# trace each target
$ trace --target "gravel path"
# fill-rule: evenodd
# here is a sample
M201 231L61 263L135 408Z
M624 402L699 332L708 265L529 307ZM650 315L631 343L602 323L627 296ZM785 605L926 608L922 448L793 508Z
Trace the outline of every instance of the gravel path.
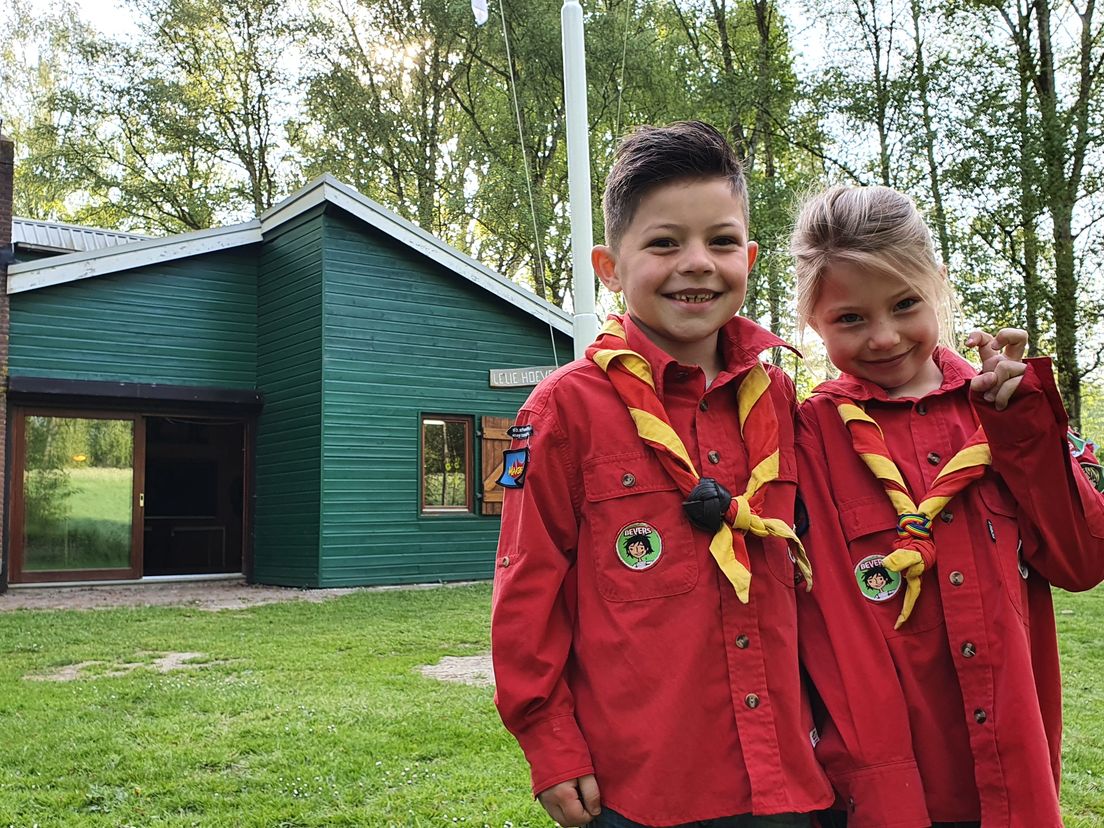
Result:
M63 587L17 587L0 594L0 612L23 609L100 609L124 606L191 606L210 611L243 608L280 601L299 600L318 602L357 591L351 588L329 589L306 589L253 585L237 580L222 581L176 582L142 584Z

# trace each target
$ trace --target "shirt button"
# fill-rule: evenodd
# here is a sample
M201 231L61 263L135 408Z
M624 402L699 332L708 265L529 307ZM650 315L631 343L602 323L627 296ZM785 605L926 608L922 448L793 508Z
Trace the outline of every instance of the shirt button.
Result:
M965 642L961 648L962 655L967 658L972 658L976 653L976 648L973 642Z
M919 415L924 416L927 414L926 403L920 402L917 406L916 410Z
M982 724L987 721L987 712L983 709L979 708L974 710L974 718L977 723Z
M720 454L716 450L708 452L707 457L710 463L714 464L718 464L720 461Z
M927 461L932 465L938 465L941 459L939 454L934 452L930 452L927 456Z
M699 401L699 409L703 412L707 411L709 407L707 400L703 399Z
M510 559L509 556L502 556L499 563L503 567L508 567L510 563Z
M748 636L744 634L741 634L736 637L735 641L735 645L740 649L744 649L748 648L750 640Z
M954 513L950 511L943 511L940 515L941 520L945 523L949 524L953 521L954 517Z
M957 571L952 571L949 575L949 580L952 585L957 587L961 585L964 581L964 576L961 572Z
M636 482L635 476L631 473L625 473L622 478L622 483L623 487L630 488L634 486Z
M748 708L753 709L757 708L760 703L760 697L756 694L752 693L745 696L745 703Z

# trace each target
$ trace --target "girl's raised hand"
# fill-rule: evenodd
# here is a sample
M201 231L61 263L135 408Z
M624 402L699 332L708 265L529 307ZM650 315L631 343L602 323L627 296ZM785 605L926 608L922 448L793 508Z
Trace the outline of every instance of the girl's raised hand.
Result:
M1026 365L1021 361L1028 342L1027 332L1019 329L1006 328L1001 330L994 336L980 330L972 331L966 342L966 346L977 348L982 365L978 375L971 382L971 390L982 395L984 399L995 404L997 410L1004 410L1019 385L1026 370Z

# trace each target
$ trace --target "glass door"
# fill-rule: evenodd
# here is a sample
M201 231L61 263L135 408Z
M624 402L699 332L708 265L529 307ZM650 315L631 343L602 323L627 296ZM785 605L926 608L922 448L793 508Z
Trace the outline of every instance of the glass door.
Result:
M143 423L141 418L114 414L65 413L17 410L13 425L14 462L12 496L12 582L88 580L141 577L142 473L141 452Z

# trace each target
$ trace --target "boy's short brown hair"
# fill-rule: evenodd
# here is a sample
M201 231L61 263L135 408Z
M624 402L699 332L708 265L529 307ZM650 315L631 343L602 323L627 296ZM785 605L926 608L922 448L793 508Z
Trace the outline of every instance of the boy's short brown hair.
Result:
M726 138L715 128L701 121L680 121L662 127L641 126L626 135L617 146L613 164L607 177L603 199L606 244L616 250L642 199L656 187L678 181L723 178L729 181L734 195L741 201L745 225L748 218L748 194L742 165Z

